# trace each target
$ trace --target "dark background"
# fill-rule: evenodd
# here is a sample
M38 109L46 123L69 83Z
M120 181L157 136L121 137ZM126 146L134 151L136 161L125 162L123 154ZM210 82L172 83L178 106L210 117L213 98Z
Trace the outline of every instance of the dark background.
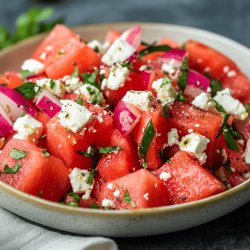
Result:
M43 1L19 0L0 0L0 24L10 29L14 29L14 21L19 14L25 11L32 6L52 6L56 8L55 17L64 16L67 24L71 26L88 23L126 21L136 21L159 22L177 24L196 27L212 31L231 38L249 47L250 47L250 0L140 0L65 0ZM152 249L156 250L171 249L207 249L211 250L238 249L236 250L250 249L250 202L248 204L234 212L217 220L189 230L175 233L156 236L139 238L131 238L115 239L121 250L144 249L142 250Z

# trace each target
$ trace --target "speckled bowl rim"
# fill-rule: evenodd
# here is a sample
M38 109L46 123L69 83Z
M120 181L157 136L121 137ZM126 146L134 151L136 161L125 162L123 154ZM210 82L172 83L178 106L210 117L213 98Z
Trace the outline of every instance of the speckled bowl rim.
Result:
M181 204L150 208L131 210L101 210L66 206L59 203L49 201L20 191L5 183L0 181L0 191L3 192L20 200L42 208L66 214L88 216L100 216L115 217L148 216L152 216L164 214L172 214L184 210L202 207L212 204L235 195L246 190L250 187L250 178L247 181L237 186L222 193L205 198L200 200ZM138 24L142 25L142 27L147 27L157 29L167 27L171 29L178 30L188 29L190 33L190 37L192 37L192 32L198 32L207 35L213 35L215 40L223 39L223 42L232 44L238 47L238 49L250 53L249 49L235 41L225 37L211 32L192 27L168 24L159 23L137 22L116 22L112 23L89 24L77 26L73 29L77 32L83 29L92 29L96 27L114 27L121 28ZM17 49L27 43L31 43L44 37L47 34L45 33L27 39L7 48L0 52L0 56L7 54L13 49Z

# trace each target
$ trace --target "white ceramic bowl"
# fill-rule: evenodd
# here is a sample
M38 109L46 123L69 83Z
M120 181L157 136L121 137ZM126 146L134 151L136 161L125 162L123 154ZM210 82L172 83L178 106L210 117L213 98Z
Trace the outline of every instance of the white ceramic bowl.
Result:
M212 220L228 213L248 202L250 199L250 179L248 181L232 189L220 194L201 200L180 205L147 209L143 209L132 211L105 211L70 207L44 200L19 191L4 183L0 182L0 205L5 208L25 218L49 227L71 232L90 235L117 236L136 236L151 235L176 231L199 225ZM245 73L250 77L250 53L249 49L227 38L202 30L186 27L165 24L141 23L143 30L143 40L151 42L162 37L169 37L181 43L191 38L205 43L217 49L234 60ZM30 56L36 47L45 35L39 35L18 44L0 53L0 72L11 69L19 69L22 61ZM99 24L76 27L75 31L81 35L84 40L98 39L102 40L109 29L113 28L123 30L131 27L135 23L113 23L109 24Z

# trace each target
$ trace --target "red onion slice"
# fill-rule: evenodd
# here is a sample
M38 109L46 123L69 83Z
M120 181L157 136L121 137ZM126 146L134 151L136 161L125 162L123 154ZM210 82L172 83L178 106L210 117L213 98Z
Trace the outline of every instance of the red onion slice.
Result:
M13 123L4 109L0 104L0 136L3 137L8 137L11 133L15 132L13 130Z
M140 25L138 25L129 29L123 33L121 33L123 34L119 37L124 40L137 49L140 45L141 43L142 33L142 29Z
M120 101L115 108L114 113L114 121L116 129L124 136L128 135L133 129L139 121L141 115L140 113L133 105L125 103L126 102Z
M177 61L181 61L180 62L184 60L185 57L187 57L187 52L185 50L177 48L169 50L164 53L163 57L167 59L172 59Z
M36 106L42 111L47 114L50 118L54 117L61 109L61 104L58 98L56 97L48 91L44 89L45 90L40 91L36 98L35 103L36 101Z
M207 91L210 86L210 79L206 77L198 72L193 70L190 70L188 74L187 83L187 85L189 85L200 89L204 91Z

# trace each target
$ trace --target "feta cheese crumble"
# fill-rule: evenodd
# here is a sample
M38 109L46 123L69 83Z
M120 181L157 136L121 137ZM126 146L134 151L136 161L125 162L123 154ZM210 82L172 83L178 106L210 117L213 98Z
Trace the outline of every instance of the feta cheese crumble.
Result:
M225 89L217 92L214 98L214 100L218 102L221 106L222 105L226 112L232 115L241 120L243 120L247 118L248 114L243 104L238 100L231 96L231 90L228 88Z
M25 60L21 66L21 69L24 70L31 72L35 74L40 74L45 71L43 70L45 69L44 64L37 60L33 59L29 59Z
M86 101L91 103L92 101L93 95L97 94L97 92L100 96L101 95L100 91L94 86L90 84L84 84L82 87L75 91L76 94L79 94L83 96Z
M15 139L26 140L32 142L36 142L41 136L43 131L43 127L42 124L31 116L27 114L26 115L17 119L14 124L13 129L18 133L12 137Z
M62 99L65 94L65 87L63 83L59 80L53 80L48 78L44 78L42 79L36 80L36 85L40 87L41 88L45 88L50 92L56 96Z
M184 151L188 153L198 159L201 164L203 164L206 162L207 156L204 152L206 150L207 146L207 144L211 141L204 136L203 136L197 133L192 133L182 137L180 144L179 143L180 150Z
M159 176L160 179L164 181L166 181L172 177L170 173L166 172L162 171L164 172L161 172L161 174Z
M245 162L248 164L250 164L250 138L249 138L246 145L245 154L244 153L245 157Z
M69 129L73 132L76 133L86 125L90 123L93 119L93 115L88 109L83 106L82 106L71 100L61 100L62 106L62 108L58 115L60 119L60 124L64 127Z
M176 128L172 128L168 134L167 133L168 141L167 146L171 147L172 146L176 144L177 145L179 145L179 137L178 132Z
M148 111L152 108L153 100L153 96L151 92L152 91L127 91L126 95L122 98L122 101L132 104L138 108L143 111Z
M135 53L136 49L131 45L127 42L123 40L120 38L119 38L114 41L114 42L102 58L102 62L109 66L113 65L115 63L121 63L123 62Z
M81 78L73 76L67 75L69 76L65 76L61 79L65 84L65 89L67 93L71 93L75 91L76 89L80 88L83 84L83 82L79 79Z
M113 201L108 199L103 199L102 202L102 207L107 208L115 208L115 205Z
M129 70L127 67L123 67L121 64L117 63L118 64L114 64L110 69L109 75L107 80L107 84L106 85L109 89L116 90L124 86L126 80L129 74Z
M110 44L109 42L105 42L103 45L100 41L96 40L91 40L93 41L88 42L87 46L88 44L88 48L89 47L95 50L101 54L104 54L108 48Z
M193 101L192 100L192 105L196 107L205 111L208 111L215 112L216 110L214 106L214 104L211 98L207 93L203 92L202 93L195 97Z
M113 195L115 196L113 197L119 198L120 196L120 192L121 191L117 190L115 191L114 191Z
M157 100L159 100L162 104L163 105L169 104L173 104L176 98L177 94L175 89L168 80L167 78L161 78L157 80L155 80L152 84L152 88L155 89L155 90L157 94Z
M88 183L88 179L90 175L90 172L87 170L85 170L77 168L73 168L73 169L69 175L71 185L74 193L83 194L83 193L87 194L91 193L92 190L94 185L94 182L91 184Z
M149 193L145 193L143 196L144 199L148 201L149 199Z

